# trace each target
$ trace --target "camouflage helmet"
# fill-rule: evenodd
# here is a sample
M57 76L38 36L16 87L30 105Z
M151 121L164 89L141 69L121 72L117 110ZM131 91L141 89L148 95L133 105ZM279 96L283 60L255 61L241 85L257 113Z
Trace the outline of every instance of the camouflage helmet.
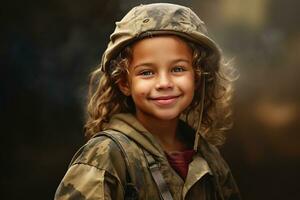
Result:
M206 47L216 54L218 60L220 59L221 51L217 44L209 37L204 22L189 8L184 6L166 3L152 3L154 4L140 5L133 8L124 16L122 20L116 23L116 27L114 31L111 35L109 44L102 57L101 66L101 71L108 72L109 64L110 60L114 58L124 47L132 43L145 37L149 37L157 35L163 35L170 34L180 36L186 39Z

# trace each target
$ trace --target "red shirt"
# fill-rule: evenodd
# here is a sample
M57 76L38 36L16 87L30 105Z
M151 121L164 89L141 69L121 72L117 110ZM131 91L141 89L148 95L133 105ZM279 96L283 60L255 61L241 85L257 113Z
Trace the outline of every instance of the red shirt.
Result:
M193 150L187 150L183 151L178 151L170 152L166 153L167 158L170 164L175 171L185 180L186 176L187 176L189 164L192 160L193 156L195 153L195 151Z

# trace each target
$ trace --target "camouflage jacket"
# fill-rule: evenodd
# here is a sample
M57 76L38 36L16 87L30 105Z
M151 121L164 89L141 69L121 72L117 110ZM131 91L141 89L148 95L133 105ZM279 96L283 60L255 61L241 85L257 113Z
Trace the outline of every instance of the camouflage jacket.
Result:
M187 178L184 181L170 166L163 150L156 140L136 119L132 114L117 114L111 120L108 129L115 130L127 136L132 142L126 150L130 155L130 165L134 165L135 171L132 178L138 190L138 199L147 200L156 200L160 199L157 187L148 168L148 165L142 149L144 149L151 154L160 165L160 170L169 188L174 200L188 199L203 199L210 200L214 199L227 200L235 200L240 199L239 192L228 166L222 158L217 148L209 144L202 138L198 150L189 166ZM77 153L72 161L68 170L58 188L55 195L55 199L59 200L72 199L76 200L117 199L124 199L126 180L126 164L118 147L114 141L106 137L95 137L87 142L87 144ZM192 135L194 131L181 121L180 131L185 133L183 134Z

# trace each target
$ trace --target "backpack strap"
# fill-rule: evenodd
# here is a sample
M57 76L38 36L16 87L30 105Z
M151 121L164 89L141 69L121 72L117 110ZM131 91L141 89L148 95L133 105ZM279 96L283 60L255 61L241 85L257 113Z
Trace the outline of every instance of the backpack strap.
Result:
M173 200L173 199L167 184L166 183L161 173L160 168L160 164L157 162L155 160L151 154L145 150L143 150L148 163L149 168L151 172L153 178L159 190L160 195L161 199L166 200Z
M126 166L126 179L125 196L125 200L133 200L138 199L138 191L136 186L132 180L136 180L134 179L138 177L133 176L135 174L137 169L136 169L130 165L130 159L129 161L130 154L128 157L128 152L124 150L126 149L130 149L130 148L132 141L125 135L117 131L111 130L106 130L96 134L93 138L100 136L105 136L113 140L120 150L125 162ZM168 187L161 173L159 164L150 153L143 148L141 148L143 151L145 156L152 176L157 186L162 200L173 200L172 196Z
M128 155L124 149L125 147L126 149L126 145L130 145L130 141L129 140L124 134L119 134L121 133L111 130L105 130L94 135L93 138L101 136L104 136L110 138L118 147L119 148L123 158L124 158L125 163L126 167L126 176L125 195L125 200L134 200L138 199L138 191L136 186L132 180L134 176L133 175L133 169L130 164ZM124 140L127 142L122 142L122 139L120 142L120 137Z

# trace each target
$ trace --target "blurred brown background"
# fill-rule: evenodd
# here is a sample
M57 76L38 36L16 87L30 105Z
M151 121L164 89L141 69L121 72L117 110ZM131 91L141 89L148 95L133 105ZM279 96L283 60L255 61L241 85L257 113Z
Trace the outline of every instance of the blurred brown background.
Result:
M1 199L52 199L56 188L63 176L74 152L84 143L83 134L84 106L88 74L100 60L100 56L107 45L109 35L114 30L114 22L119 19L132 7L141 3L159 2L158 1L92 0L66 0L22 1L1 1L1 46L0 50L1 60L0 72L1 154ZM228 58L232 58L241 76L236 83L236 91L234 99L234 109L235 125L228 133L227 143L221 148L224 156L229 163L235 176L245 200L282 199L299 199L300 163L300 114L299 71L300 63L300 19L299 15L300 1L293 0L205 0L181 1L164 1L190 6L206 23L212 36L220 44Z

